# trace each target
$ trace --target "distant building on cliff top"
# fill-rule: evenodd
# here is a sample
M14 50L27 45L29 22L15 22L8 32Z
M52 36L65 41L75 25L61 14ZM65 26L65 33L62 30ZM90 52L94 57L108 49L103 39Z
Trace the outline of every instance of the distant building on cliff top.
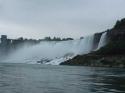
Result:
M7 45L7 35L1 35L1 45L3 46Z
M1 35L1 42L0 42L2 47L3 47L7 46L11 44L11 39L9 39L8 40L7 35Z

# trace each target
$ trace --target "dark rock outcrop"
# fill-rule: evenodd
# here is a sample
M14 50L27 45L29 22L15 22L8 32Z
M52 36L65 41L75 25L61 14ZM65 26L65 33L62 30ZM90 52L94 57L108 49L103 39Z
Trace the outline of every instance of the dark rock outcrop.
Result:
M61 65L70 65L87 66L97 66L114 67L125 67L125 19L120 20L122 21L117 21L114 27L113 28L106 31L107 33L107 44L103 47L96 51L94 51L91 53L84 55L79 55L70 60L69 60L65 62L61 63ZM96 33L94 37L94 47L95 49L98 45L98 43L103 32L101 33Z
M87 54L85 55L79 55L72 59L62 63L59 65L65 65L80 66L87 66L102 67L125 67L125 55L107 55L109 56L99 55L91 54Z

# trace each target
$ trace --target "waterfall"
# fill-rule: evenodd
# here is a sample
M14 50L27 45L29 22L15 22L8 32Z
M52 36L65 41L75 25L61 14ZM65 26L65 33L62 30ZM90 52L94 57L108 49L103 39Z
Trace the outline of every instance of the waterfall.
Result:
M101 37L97 48L96 50L97 50L106 45L106 40L107 32L104 32Z
M79 51L78 54L82 54L80 55L90 53L92 51L93 45L94 35L89 35L91 36L87 36L83 39L81 41L79 45L79 47L77 51Z
M92 51L93 41L94 35L90 36L84 37L84 39L80 39L67 41L42 41L40 44L32 46L26 46L16 51L9 56L4 60L4 62L21 63L40 63L42 62L44 64L51 64L56 65L60 64L60 63L72 58L77 55L87 54L88 53Z

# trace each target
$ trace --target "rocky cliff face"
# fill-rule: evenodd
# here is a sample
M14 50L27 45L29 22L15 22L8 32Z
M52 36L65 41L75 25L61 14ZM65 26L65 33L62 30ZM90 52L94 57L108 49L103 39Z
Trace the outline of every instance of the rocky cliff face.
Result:
M103 47L96 51L94 51L91 53L84 55L80 55L79 57L79 55L74 58L63 63L60 64L63 65L74 65L91 66L98 66L119 67L125 67L125 19L120 20L122 21L117 21L115 25L112 29L107 30L104 32L107 32L107 39L106 37L107 44ZM94 47L92 48L96 49L98 45L100 39L103 32L101 33L96 33L94 36Z
M99 53L101 55L105 54L106 55L114 55L125 54L125 19L120 20L122 21L118 21L112 29L106 31L107 33L107 45L96 52L97 53Z

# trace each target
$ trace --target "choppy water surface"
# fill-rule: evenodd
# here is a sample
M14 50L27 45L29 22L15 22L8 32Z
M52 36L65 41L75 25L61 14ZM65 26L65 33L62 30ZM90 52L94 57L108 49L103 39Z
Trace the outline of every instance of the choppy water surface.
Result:
M7 64L0 64L0 93L125 93L125 69L111 68L99 68L83 67L59 66L43 65L35 64L37 65L31 64L9 64L5 63Z

